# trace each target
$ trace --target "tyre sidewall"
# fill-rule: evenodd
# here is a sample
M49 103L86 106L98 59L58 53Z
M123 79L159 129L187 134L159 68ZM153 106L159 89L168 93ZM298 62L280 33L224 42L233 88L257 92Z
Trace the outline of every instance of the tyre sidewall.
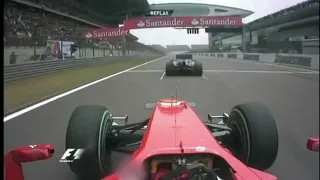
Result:
M201 62L195 61L194 70L196 71L194 71L197 76L202 76L203 75L203 71L202 64Z
M85 151L80 159L76 160L73 162L69 163L70 168L78 177L85 178L89 177L95 179L99 179L106 174L110 173L111 169L111 151L104 148L109 147L105 144L107 141L107 136L108 130L112 124L110 117L109 111L105 107L101 106L87 106L80 106L76 108L70 118L67 130L66 139L66 149L85 149Z
M278 150L278 132L276 123L274 118L271 112L265 105L257 103L248 103L239 105L233 108L229 116L229 119L227 123L231 128L231 124L237 124L241 129L244 138L247 138L247 142L243 150L247 152L242 159L242 162L251 167L261 170L265 170L271 167L275 160L277 156Z
M173 62L175 60L169 60L171 61L167 61L166 64L165 75L168 76L173 75L174 71L174 67Z

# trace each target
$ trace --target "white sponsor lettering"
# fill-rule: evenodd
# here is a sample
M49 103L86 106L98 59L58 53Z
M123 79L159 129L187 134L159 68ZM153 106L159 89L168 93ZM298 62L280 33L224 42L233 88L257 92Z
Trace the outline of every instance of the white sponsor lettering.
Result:
M169 15L169 11L150 11L149 14L153 16L168 16Z
M177 101L179 102L160 102L160 106L165 107L173 107L180 106L182 103L182 101Z
M177 20L177 18L172 19L174 20L164 21L157 21L149 20L151 19L146 20L145 25L145 27L167 27L178 26L182 26L184 25L184 21L182 20Z
M34 148L38 146L36 145L29 145L29 147L33 149Z
M92 34L92 36L90 37L95 38L106 37L115 36L119 36L126 35L130 32L128 30L124 30L118 29L119 30L109 31L100 32L98 31L93 31Z
M206 147L200 146L198 146L194 149L198 152L202 152L206 150Z
M200 25L236 25L236 21L232 20L229 19L231 18L227 18L222 20L212 20L204 18L200 18Z

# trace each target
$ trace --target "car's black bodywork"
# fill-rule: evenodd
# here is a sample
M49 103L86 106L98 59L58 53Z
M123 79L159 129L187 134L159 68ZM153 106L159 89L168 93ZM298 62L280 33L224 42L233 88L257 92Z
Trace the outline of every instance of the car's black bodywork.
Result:
M165 72L166 76L177 76L181 75L186 76L202 76L203 72L202 65L202 63L192 59L192 54L177 54L176 57L176 59L171 60L166 63L166 67Z

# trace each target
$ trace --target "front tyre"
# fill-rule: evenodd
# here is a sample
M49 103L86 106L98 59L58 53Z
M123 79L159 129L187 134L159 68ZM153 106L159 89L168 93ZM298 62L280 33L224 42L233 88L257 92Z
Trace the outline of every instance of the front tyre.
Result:
M107 134L111 132L112 122L109 111L105 107L101 106L91 105L87 105L83 106L80 106L75 109L71 115L67 129L66 138L66 149L84 149L85 151L80 158L69 163L69 166L73 173L75 173L81 179L87 179L98 180L107 174L111 172L111 152L109 147L108 149L107 138Z
M278 150L278 132L276 123L274 117L269 109L265 105L257 103L250 103L246 104L243 104L236 106L232 109L228 119L227 124L232 130L233 142L230 149L238 159L239 159L244 163L249 166L263 171L271 167L275 160L277 156Z

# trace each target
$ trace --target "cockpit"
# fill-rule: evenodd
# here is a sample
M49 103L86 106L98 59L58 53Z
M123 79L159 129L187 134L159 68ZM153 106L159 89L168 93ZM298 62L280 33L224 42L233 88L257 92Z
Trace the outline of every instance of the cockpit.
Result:
M147 172L150 172L146 179L153 180L214 180L229 180L233 179L233 175L232 170L228 164L221 158L217 156L210 154L189 154L181 155L178 154L174 155L162 155L154 156L148 159L146 163Z

